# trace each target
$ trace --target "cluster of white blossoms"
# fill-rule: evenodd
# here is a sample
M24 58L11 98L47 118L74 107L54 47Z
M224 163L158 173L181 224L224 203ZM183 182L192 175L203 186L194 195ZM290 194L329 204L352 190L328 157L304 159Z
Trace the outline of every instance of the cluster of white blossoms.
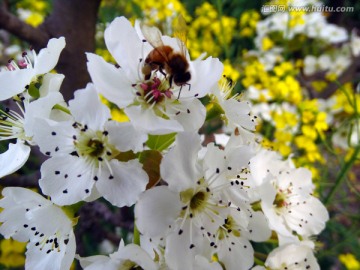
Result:
M324 13L317 11L324 7L324 3L319 0L303 1L305 0L292 0L287 3L288 7L285 12L270 13L268 17L256 24L257 34L255 38L256 50L251 53L258 55L261 62L266 66L267 70L271 70L278 59L283 58L284 52L286 55L286 42L294 41L292 44L301 44L307 39L310 48L304 58L304 66L303 71L306 76L310 76L318 72L326 72L326 74L334 74L339 75L349 67L354 57L360 56L360 37L353 31L350 35L346 29L337 25L328 22ZM283 40L269 49L263 46L264 39L271 37L275 41Z
M21 62L10 61L7 67L0 72L0 100L12 98L18 110L5 109L1 111L0 140L16 140L16 144L10 143L8 151L0 155L0 177L15 172L25 164L32 148L37 147L49 158L41 165L40 189L47 199L29 189L18 187L4 187L0 204L0 233L6 238L11 237L19 241L27 242L26 269L51 269L68 270L76 257L84 270L101 269L155 269L224 269L228 270L267 269L320 269L314 254L314 239L324 228L329 217L326 208L313 194L314 190L309 170L295 167L291 160L282 160L278 154L261 148L252 132L255 126L255 117L251 117L249 104L230 92L229 84L219 83L224 68L220 60L210 57L191 61L187 51L185 55L191 77L184 83L177 83L166 67L153 69L148 79L143 73L145 59L154 49L144 38L137 23L135 28L126 18L118 17L105 30L105 42L117 65L105 62L101 56L87 53L88 68L92 81L85 88L76 91L73 100L65 103L59 90L64 76L51 73L65 44L64 38L51 39L47 47L31 58L24 54ZM139 242L126 245L122 240L117 251L107 256L79 257L76 253L74 227L81 216L75 216L78 204L96 200L101 196L115 207L135 206L135 224L141 236ZM221 107L222 118L233 132L224 148L212 143L204 146L198 131L205 122L206 110L200 99L208 95L217 99ZM150 176L144 165L144 151L158 152L162 157L159 167L161 181L156 185L148 185ZM100 101L99 94L118 106L129 118L128 122L112 121L109 108ZM262 243L269 240L276 245L263 263L256 256ZM165 45L179 52L179 39L161 36ZM176 138L169 144L169 138Z

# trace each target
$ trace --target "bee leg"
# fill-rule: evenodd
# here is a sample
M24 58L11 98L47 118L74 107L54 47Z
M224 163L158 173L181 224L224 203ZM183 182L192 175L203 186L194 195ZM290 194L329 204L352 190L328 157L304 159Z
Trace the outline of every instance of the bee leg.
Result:
M173 87L172 86L173 79L173 75L170 75L169 78L169 88Z
M178 95L177 100L179 100L181 92L183 85L181 85L179 91Z
M158 69L161 74L164 75L165 79L167 76L167 74L163 71L162 67L158 67L160 68Z

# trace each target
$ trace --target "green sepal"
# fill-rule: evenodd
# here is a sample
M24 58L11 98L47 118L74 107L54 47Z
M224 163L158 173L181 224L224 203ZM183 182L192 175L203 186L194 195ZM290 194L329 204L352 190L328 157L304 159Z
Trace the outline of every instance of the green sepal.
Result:
M29 85L28 92L31 97L36 98L36 99L40 97L40 90L39 92L40 85L37 83L32 83Z

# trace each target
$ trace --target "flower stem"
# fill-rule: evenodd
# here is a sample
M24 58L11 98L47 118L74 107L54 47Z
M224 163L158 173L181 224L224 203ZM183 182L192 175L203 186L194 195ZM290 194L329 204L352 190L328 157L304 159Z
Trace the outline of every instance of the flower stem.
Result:
M337 190L346 178L346 175L351 168L354 163L357 159L357 157L360 151L360 143L355 149L351 157L345 164L341 170L335 182L335 184L331 190L330 191L327 197L325 198L324 203L325 205L329 204L329 203Z
M69 109L65 107L58 104L56 104L53 108L53 109L57 109L66 113L70 115L71 115L71 113Z

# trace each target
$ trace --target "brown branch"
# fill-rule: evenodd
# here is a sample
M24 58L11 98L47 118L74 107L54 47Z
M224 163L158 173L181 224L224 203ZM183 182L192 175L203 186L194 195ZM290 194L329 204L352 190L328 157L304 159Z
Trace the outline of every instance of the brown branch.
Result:
M50 38L64 36L66 40L66 46L61 55L56 68L57 72L65 75L65 79L60 90L64 96L65 100L73 99L73 92L78 89L83 88L90 82L90 77L87 71L85 52L93 52L95 48L95 36L97 15L101 0L53 0L53 11L42 24L35 28L21 21L15 16L8 12L4 4L0 5L0 28L6 30L21 39L30 43L37 51L46 46L47 43Z
M22 21L15 16L9 12L3 7L0 7L0 29L3 29L7 31L21 39L29 43L36 48L40 48L46 46L49 38L49 35L45 32L31 26Z
M95 49L95 38L97 15L101 0L53 0L53 11L50 15L39 28L43 29L53 37L57 37L64 36L66 40L66 46L60 57L56 70L65 75L65 79L62 85L61 91L66 101L73 98L73 92L78 89L83 88L90 82L90 77L87 70L85 52L93 52Z

